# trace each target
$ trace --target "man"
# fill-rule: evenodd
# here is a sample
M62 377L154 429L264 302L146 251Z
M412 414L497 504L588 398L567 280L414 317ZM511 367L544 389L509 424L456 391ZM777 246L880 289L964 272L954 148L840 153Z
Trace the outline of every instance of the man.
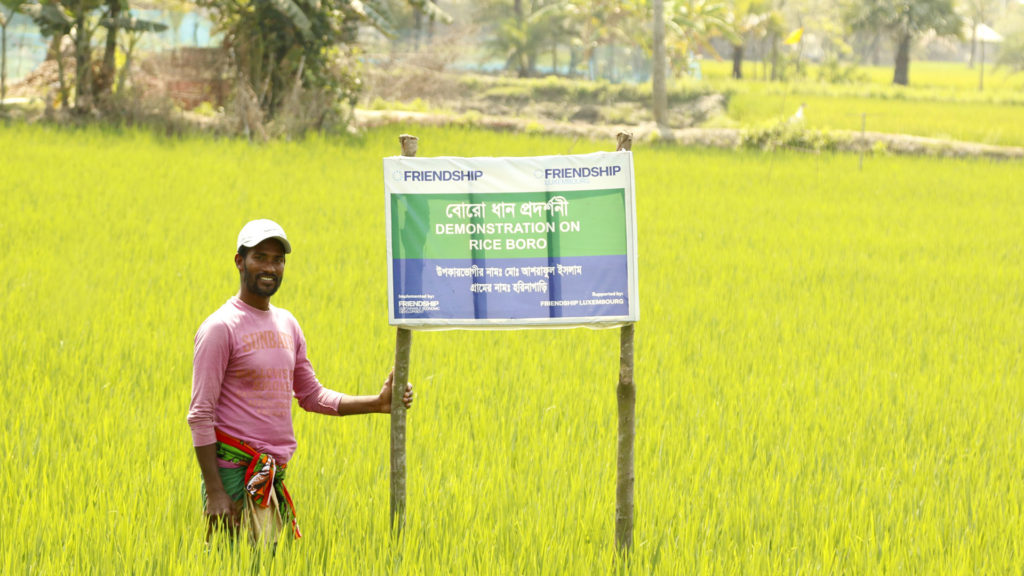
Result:
M246 224L239 233L234 260L240 276L240 291L202 323L195 337L192 397L188 417L204 486L205 508L210 530L221 523L231 530L237 529L245 515L247 526L255 539L273 542L285 520L291 521L295 537L300 536L291 500L283 481L287 464L296 448L291 416L292 396L307 411L339 415L391 412L393 373L388 375L378 396L349 396L324 388L318 381L308 358L303 333L291 312L270 305L270 299L280 286L290 245L283 229L271 220L255 220ZM402 399L407 409L413 399L411 384Z

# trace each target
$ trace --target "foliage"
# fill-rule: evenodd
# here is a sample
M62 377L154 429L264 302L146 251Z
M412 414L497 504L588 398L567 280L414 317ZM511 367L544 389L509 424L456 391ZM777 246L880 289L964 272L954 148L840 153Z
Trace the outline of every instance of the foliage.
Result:
M892 84L892 66L880 66L860 65L857 69L860 80L852 85L844 83L831 85L809 79L819 77L818 64L808 63L808 79L783 85L772 85L761 81L745 82L732 82L729 77L729 62L706 61L702 66L706 83L717 89L762 90L778 93L789 91L811 91L824 95L873 97L888 100L916 100L970 102L987 102L1003 104L1024 104L1024 76L1008 74L1006 69L995 70L991 75L987 71L985 91L978 91L978 72L967 68L958 62L923 61L915 63L915 80L913 86L897 86ZM752 67L754 63L748 61L747 65Z
M846 3L845 15L847 23L854 29L869 28L887 31L895 35L908 34L916 37L931 31L944 35L960 35L962 21L955 11L951 0L869 0Z
M1004 41L1001 45L999 54L996 64L997 69L1004 68L1014 73L1018 73L1024 71L1024 30L1019 32L1005 37Z
M691 55L702 49L716 56L717 52L711 44L713 38L720 36L732 42L738 41L739 37L732 24L734 16L728 4L719 0L669 0L666 4L667 45L677 73L685 73L685 68L679 68L682 64L686 63Z
M773 21L777 19L772 0L735 0L732 4L732 15L729 21L731 29L731 43L733 47L733 57L734 63L731 77L738 79L742 77L742 63L746 46L749 42L762 40L772 32Z
M568 25L568 32L572 36L574 44L579 50L578 66L585 67L587 80L610 79L614 78L614 56L616 46L634 47L638 49L649 49L647 42L650 32L650 19L649 2L634 0L629 1L603 0L592 1L582 0L574 0L570 3L572 16ZM603 48L607 49L608 56L605 67L598 66L597 55ZM603 67L604 75L600 73Z
M65 61L61 46L63 38L71 33L75 26L75 21L65 8L55 0L27 2L22 8L33 20L38 27L42 37L50 41L52 46L48 56L56 59L58 70L58 90L60 103L63 109L68 107L70 88L66 81Z
M933 32L940 36L960 36L962 28L962 19L954 10L953 0L847 0L845 4L844 20L854 30L870 30L887 32L892 36L897 48L894 70L893 83L903 85L909 84L909 64L911 43L926 33Z
M851 84L859 82L863 80L863 73L859 71L858 66L853 62L844 59L842 55L844 52L831 51L826 53L819 67L817 67L817 79L820 81L835 84Z
M412 37L414 42L414 50L419 51L423 34L424 21L429 25L428 32L432 32L436 23L451 24L454 20L450 14L431 0L381 0L380 4L375 8L379 13L386 16L386 27L390 30L389 34L393 42L403 37Z
M765 125L749 128L742 131L741 138L741 147L769 151L782 148L816 151L834 151L839 147L841 137L830 131L815 130L806 128L803 124L789 121L776 121Z
M910 95L880 91L873 93L814 85L787 92L760 89L744 90L737 87L728 103L728 116L745 126L754 126L789 118L802 102L806 104L804 124L808 129L859 131L865 126L868 131L911 135L1006 146L1024 146L1024 135L1014 127L1024 122L1024 98L1018 97L1018 104L1004 104L988 100L944 100L928 94Z
M23 10L33 18L43 37L50 38L70 34L74 27L74 19L67 8L62 4L54 0L35 2L30 1L25 4Z
M590 81L549 76L544 78L518 79L506 79L484 76L469 75L458 78L458 87L467 93L482 94L489 98L506 102L524 103L538 101L578 105L610 105L622 102L648 103L652 97L650 84L612 83L604 80ZM711 86L701 83L677 83L667 91L668 101L674 105L692 102L703 96L722 94L727 100L732 89Z
M264 121L272 121L288 100L300 92L307 92L306 98L318 103L314 124L320 124L335 112L333 103L353 102L359 91L358 77L344 67L344 59L339 57L346 52L337 46L354 43L359 23L367 23L386 33L391 32L386 3L351 0L201 0L198 5L211 11L225 37L224 43L234 62L240 86L236 99L254 99Z
M521 14L513 14L498 21L494 35L486 42L489 53L502 59L507 69L515 71L520 77L526 77L533 74L538 52L544 40L543 35L557 13L565 5L553 4L541 8L527 15Z
M553 54L552 72L557 68L557 52L560 44L572 50L574 62L582 54L585 61L602 41L608 42L613 22L600 20L595 16L604 10L606 3L598 2L593 6L586 6L575 0L551 0L524 3L520 0L497 0L482 4L479 17L485 22L489 21L493 30L486 43L487 55L502 59L506 69L523 78L535 75L537 65L543 51L550 50ZM571 74L576 64L571 63L568 68ZM600 29L595 31L595 23Z
M817 77L819 81L837 84L846 84L864 81L864 75L859 69L853 50L846 37L847 31L842 22L842 13L835 4L830 3L832 10L826 10L822 7L816 6L818 12L806 19L818 41L821 51L820 64L817 68ZM804 67L808 67L805 62Z
M492 29L487 44L488 56L497 56L505 63L506 69L522 77L536 76L539 61L550 58L550 72L555 73L561 66L559 52L569 52L569 61L564 67L566 75L584 77L588 79L611 78L616 75L616 54L625 54L623 66L631 66L630 55L649 49L648 42L649 30L647 2L634 0L624 2L609 0L540 0L532 2L517 0L492 0L483 4L478 17ZM602 66L598 59L600 53L607 54Z
M22 9L33 18L43 37L50 38L56 47L52 55L57 61L60 70L61 98L63 106L67 104L67 89L64 84L63 56L59 48L64 36L74 37L75 69L75 110L81 113L91 112L97 104L108 107L114 87L114 64L118 37L124 35L129 38L128 45L134 47L141 35L147 32L160 32L167 28L166 24L140 19L133 15L128 0L28 0ZM94 56L93 37L99 28L104 28L106 46L101 59L97 62ZM99 70L94 76L94 68Z
M2 110L6 96L7 64L7 29L14 14L19 11L27 0L0 0L0 35L2 35L2 39L0 39L0 110Z
M974 68L977 55L977 26L980 24L988 24L992 23L992 18L997 14L1001 12L999 8L1000 2L1005 9L1005 3L1000 0L963 0L960 6L963 17L964 24L970 31L968 35L971 43L970 60L970 67Z

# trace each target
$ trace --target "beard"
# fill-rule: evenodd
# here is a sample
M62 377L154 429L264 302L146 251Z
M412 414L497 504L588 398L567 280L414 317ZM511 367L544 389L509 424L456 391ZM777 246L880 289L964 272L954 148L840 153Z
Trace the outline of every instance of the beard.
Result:
M276 293L280 285L282 280L281 276L269 274L252 275L246 266L243 273L243 281L248 291L262 297L269 297ZM260 276L272 278L272 286L265 286L265 283L260 281Z

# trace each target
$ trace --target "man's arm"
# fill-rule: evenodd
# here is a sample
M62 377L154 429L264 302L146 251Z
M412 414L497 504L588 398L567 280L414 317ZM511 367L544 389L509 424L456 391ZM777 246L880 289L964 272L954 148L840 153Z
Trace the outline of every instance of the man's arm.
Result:
M204 324L197 333L194 352L192 397L188 417L197 459L204 482L207 495L207 507L205 512L210 518L211 526L220 517L228 516L233 524L237 524L237 519L219 473L216 454L215 415L224 375L230 354L229 335L225 326L216 323Z
M227 494L218 470L216 451L216 444L201 446L196 446L195 451L202 474L207 494L207 505L206 514L212 517L223 516L230 516L233 524L237 524L237 518L233 516L232 502Z
M393 378L393 370L388 376L381 391L378 395L369 395L355 396L343 395L339 401L338 414L343 416L348 415L374 413L390 413L391 409ZM411 408L414 397L410 382L403 397L403 402L406 408Z
M318 380L306 353L306 345L304 336L296 322L296 360L293 375L293 392L300 406L307 411L329 414L348 415L375 413L391 413L393 370L387 377L379 395L347 395L325 388ZM402 400L408 409L413 400L412 386L410 383Z

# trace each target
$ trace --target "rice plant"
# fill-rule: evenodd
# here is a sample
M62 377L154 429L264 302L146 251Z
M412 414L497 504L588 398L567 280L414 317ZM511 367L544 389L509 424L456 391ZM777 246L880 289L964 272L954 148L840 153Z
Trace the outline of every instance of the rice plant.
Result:
M375 393L393 360L394 330L388 326L381 157L399 153L396 136L405 129L420 136L420 155L535 155L612 149L614 144L447 128L387 128L356 137L258 145L198 138L164 139L144 132L12 126L0 130L4 291L0 361L5 379L0 487L0 574L222 573L587 574L629 571L639 574L1011 574L1024 572L1024 490L1019 455L1024 452L1023 332L1024 252L1021 164L873 156L857 171L857 157L634 146L639 227L641 321L637 329L636 543L627 564L616 557L614 543L616 331L585 330L415 333L410 372L420 396L409 415L407 524L401 541L391 540L388 523L388 420L384 416L337 419L295 411L299 447L288 476L306 537L284 543L273 557L242 545L205 547L198 474L185 415L190 393L192 338L201 320L238 289L232 246L239 227L252 217L272 217L284 225L294 248L276 305L290 309L302 324L322 383L349 393Z

